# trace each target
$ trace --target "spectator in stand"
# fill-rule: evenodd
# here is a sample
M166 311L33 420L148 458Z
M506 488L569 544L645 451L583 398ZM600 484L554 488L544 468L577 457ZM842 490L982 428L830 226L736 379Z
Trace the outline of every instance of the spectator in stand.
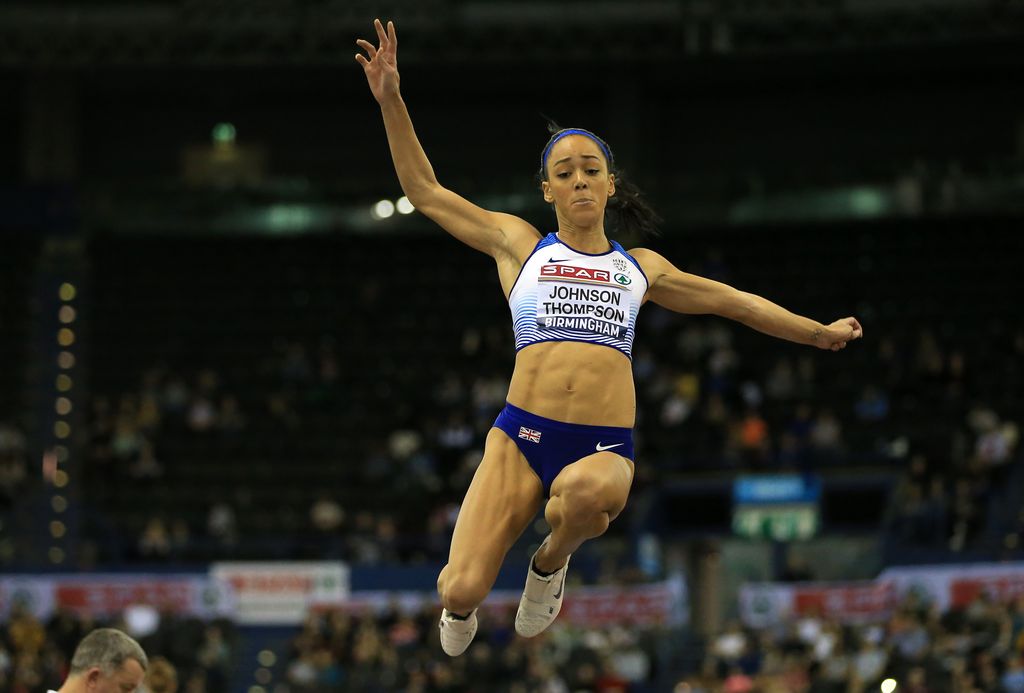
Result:
M143 686L139 693L176 693L178 686L177 671L170 661L160 655L152 659L147 670Z
M5 423L0 423L0 512L4 511L20 494L27 480L26 445L26 438L15 426Z
M880 389L876 386L870 384L865 386L858 400L855 405L855 413L858 418L863 421L874 422L883 420L888 416L890 405L888 396Z
M309 520L314 531L324 539L332 543L339 539L338 535L345 522L345 512L338 500L326 491L321 491L311 506L309 512Z
M834 463L838 458L843 448L842 426L835 414L829 408L820 412L813 424L809 434L810 444L821 461L825 463Z
M222 630L218 625L210 624L205 628L202 642L200 643L197 655L198 663L204 672L207 684L212 691L221 691L227 689L229 670L231 658L231 648Z
M1024 655L1019 652L1012 653L1000 681L1004 693L1024 693Z
M172 551L171 537L165 519L159 516L154 516L149 519L139 539L138 546L139 555L146 559L159 559L166 558Z

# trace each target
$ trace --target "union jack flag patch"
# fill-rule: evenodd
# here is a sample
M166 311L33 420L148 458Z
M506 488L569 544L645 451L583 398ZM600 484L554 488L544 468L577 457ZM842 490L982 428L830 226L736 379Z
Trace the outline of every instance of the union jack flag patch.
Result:
M518 437L536 443L540 443L542 432L522 426L520 426Z

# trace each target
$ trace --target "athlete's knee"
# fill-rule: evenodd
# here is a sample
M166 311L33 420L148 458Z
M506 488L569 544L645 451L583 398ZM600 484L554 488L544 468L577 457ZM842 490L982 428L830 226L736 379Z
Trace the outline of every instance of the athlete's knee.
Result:
M620 512L624 504L628 488L605 476L589 473L583 468L567 469L567 476L559 486L559 496L563 499L566 511L572 516L583 517L602 515L613 517Z
M448 611L459 614L465 614L471 611L483 602L490 590L491 585L481 573L471 570L456 570L450 564L442 570L437 582L438 593L442 604Z
M566 526L575 532L584 534L590 537L598 536L607 530L611 518L605 496L599 485L588 481L577 485L564 485L558 496L558 502L549 504L550 511L545 513L549 523L553 526Z

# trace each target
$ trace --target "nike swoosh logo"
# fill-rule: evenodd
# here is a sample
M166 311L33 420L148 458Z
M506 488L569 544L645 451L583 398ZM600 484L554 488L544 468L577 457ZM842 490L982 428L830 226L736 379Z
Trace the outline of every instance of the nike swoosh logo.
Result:
M549 258L549 263L555 263L568 261L572 259L573 258L569 258L559 259Z
M603 445L599 442L596 446L596 450L600 452L601 451L605 451L617 447L621 446L625 443L614 444L606 446Z
M564 571L562 579L560 583L559 589L557 593L553 595L553 599L557 599L561 598L564 589L564 585L567 571Z

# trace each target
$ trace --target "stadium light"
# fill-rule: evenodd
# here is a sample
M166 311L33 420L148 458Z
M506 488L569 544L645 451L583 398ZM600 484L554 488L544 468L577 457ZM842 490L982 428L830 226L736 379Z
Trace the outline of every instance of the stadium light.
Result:
M391 217L395 212L395 205L391 200L383 199L376 203L372 209L371 214L373 218L379 220Z
M414 205L410 201L407 196L401 196L396 202L396 208L399 214L407 215L412 213L415 209Z
M897 688L897 684L896 680L891 678L887 678L881 682L880 689L882 693L892 693Z

